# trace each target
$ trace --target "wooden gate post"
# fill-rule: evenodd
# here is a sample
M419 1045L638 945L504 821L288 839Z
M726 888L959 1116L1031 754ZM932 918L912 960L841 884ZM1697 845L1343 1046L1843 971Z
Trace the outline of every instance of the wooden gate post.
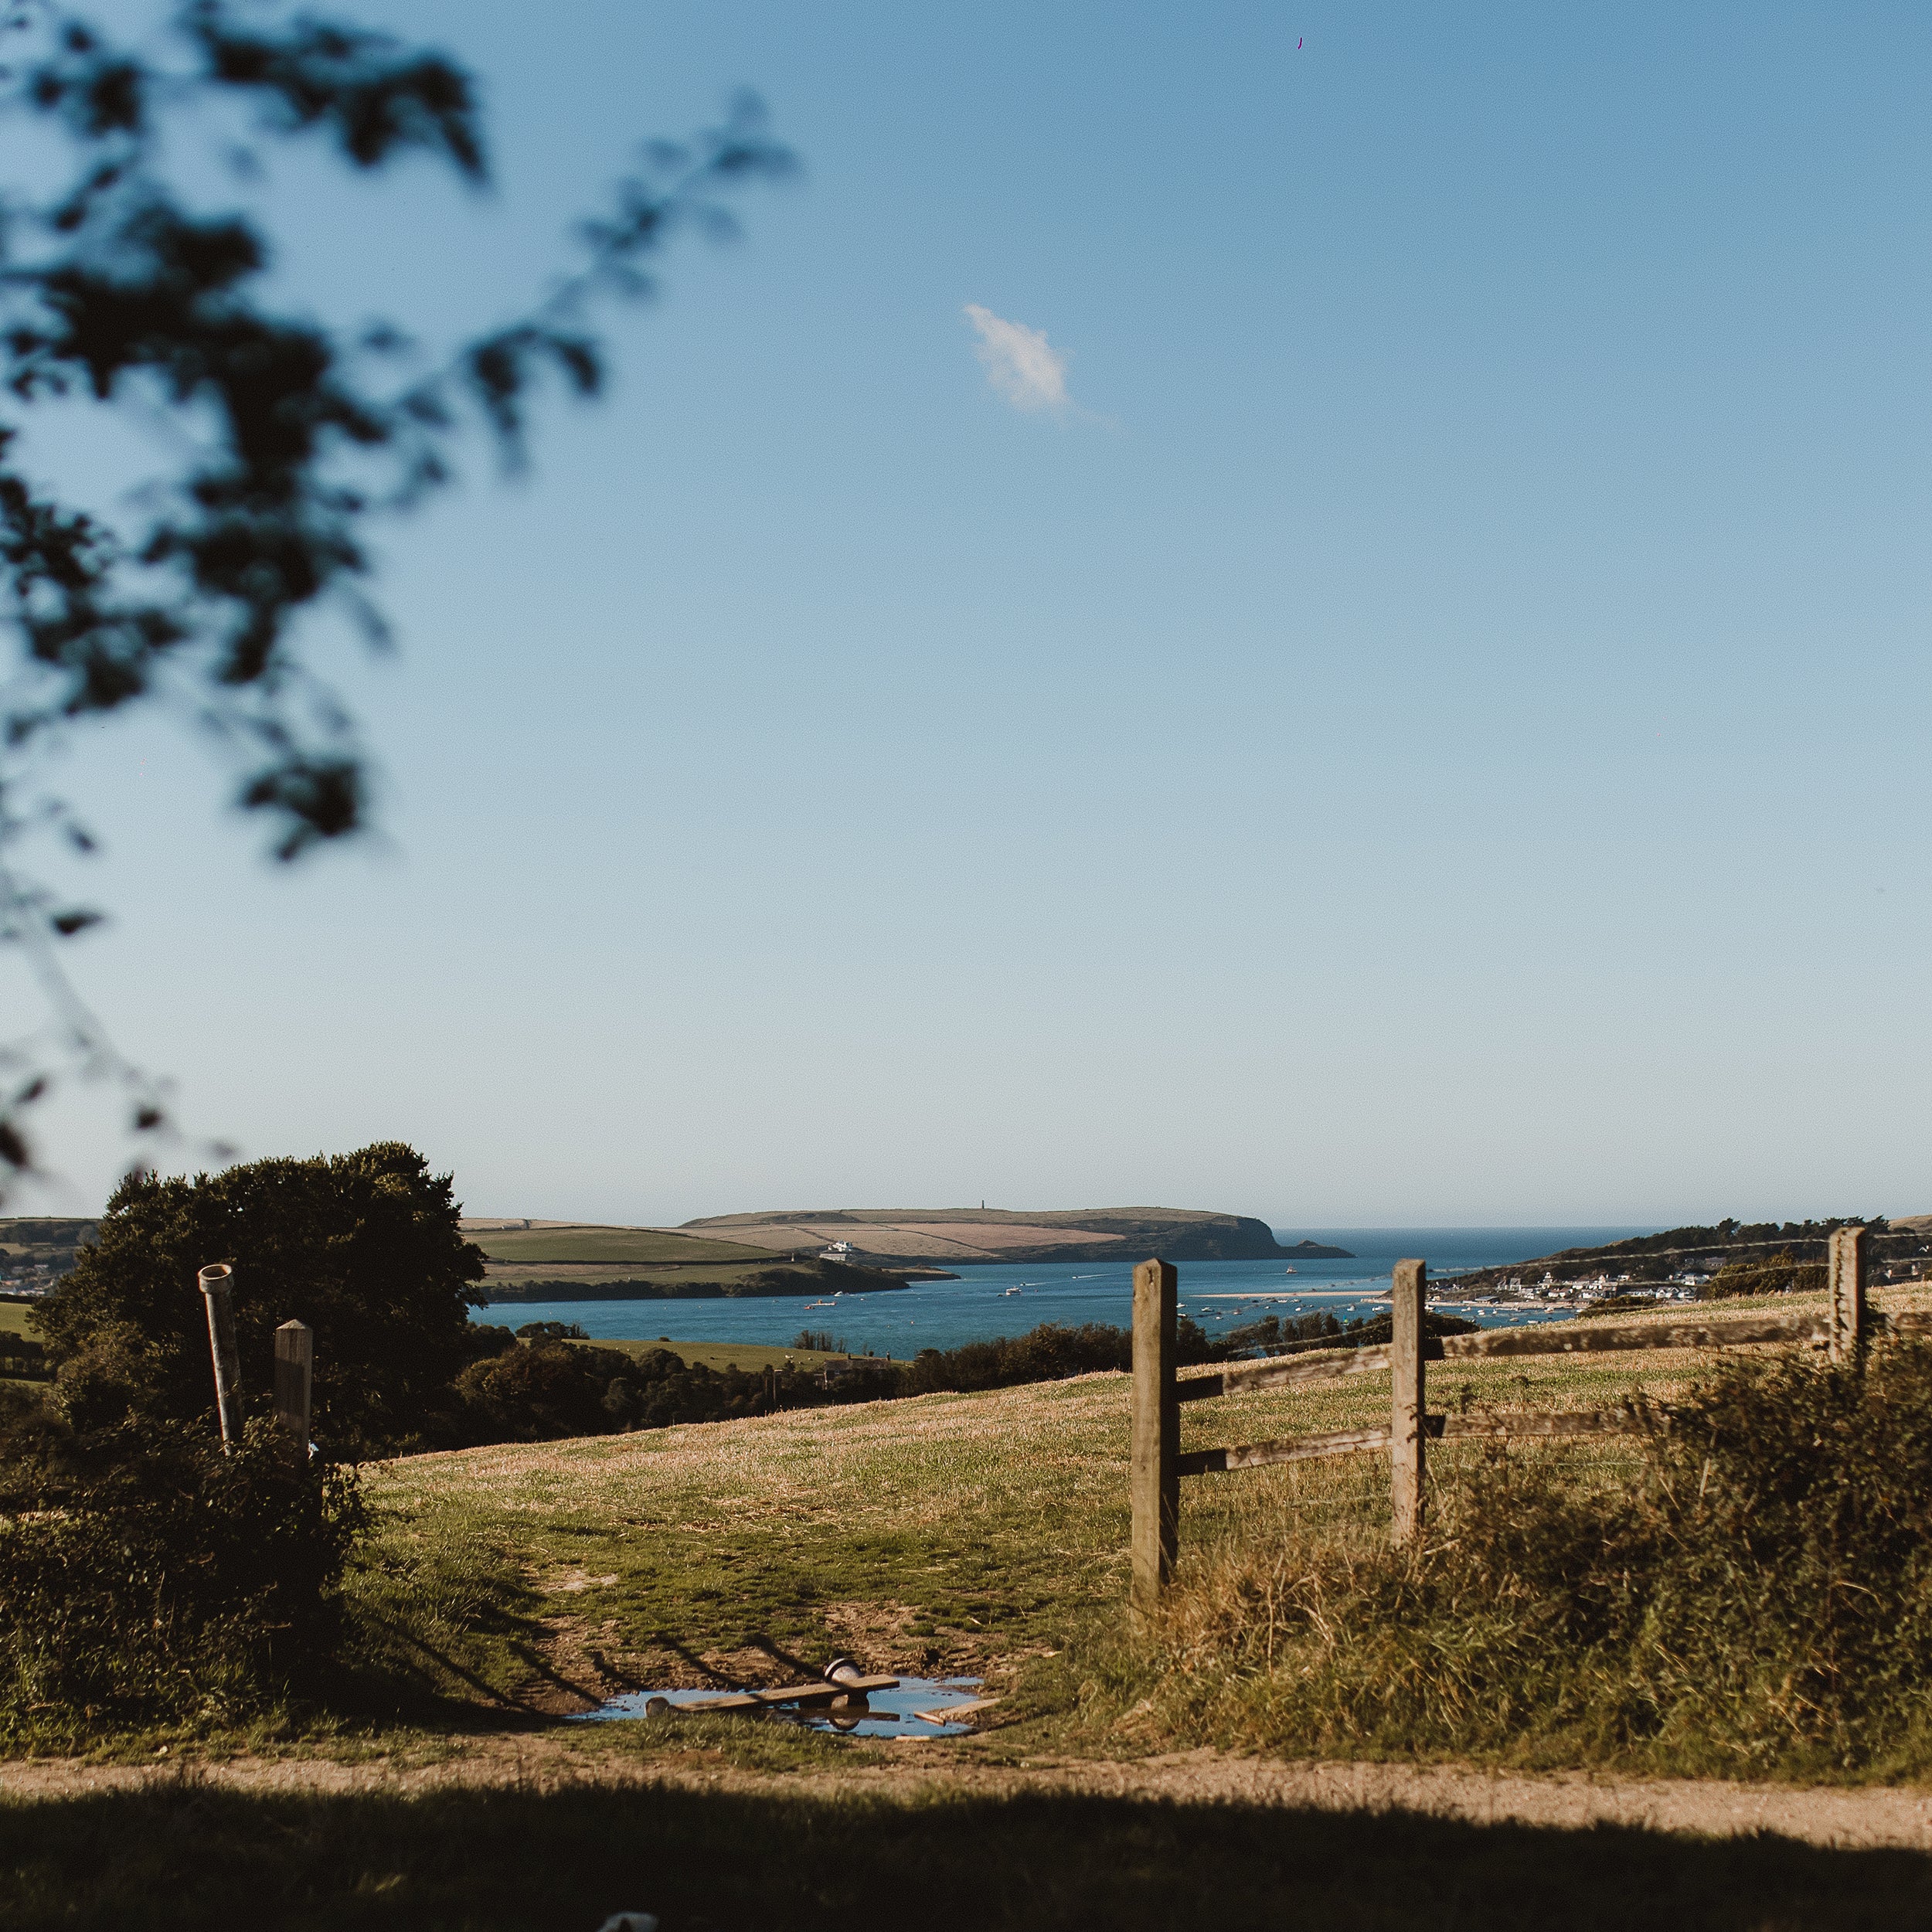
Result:
M1410 1544L1419 1536L1423 1514L1425 1369L1423 1347L1426 1263L1410 1258L1396 1262L1392 1280L1393 1332L1391 1350L1392 1395L1390 1439L1393 1543L1399 1547Z
M311 1412L313 1352L312 1332L299 1321L291 1320L277 1327L274 1334L274 1407L277 1423L291 1436L300 1454L305 1458L310 1446Z
M232 1266L216 1264L199 1270L197 1281L205 1299L222 1439L226 1450L242 1433L238 1400L239 1370L232 1304Z
M1131 1603L1138 1614L1153 1611L1172 1574L1178 1539L1179 1406L1175 1393L1177 1270L1172 1264L1151 1258L1136 1267L1134 1277L1131 1472Z
M1828 1270L1829 1294L1829 1358L1835 1365L1857 1360L1865 1340L1866 1323L1865 1300L1867 1266L1866 1230L1862 1226L1845 1226L1834 1231L1829 1237Z

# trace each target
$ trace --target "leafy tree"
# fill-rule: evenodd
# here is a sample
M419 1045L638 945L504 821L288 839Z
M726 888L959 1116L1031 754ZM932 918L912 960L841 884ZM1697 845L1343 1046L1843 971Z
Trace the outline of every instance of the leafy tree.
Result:
M273 1329L293 1318L315 1331L315 1435L335 1454L390 1450L437 1439L437 1420L451 1409L454 1379L497 1334L480 1339L467 1317L485 1267L481 1252L462 1236L450 1175L434 1175L413 1148L384 1142L342 1156L264 1160L190 1179L131 1175L115 1192L94 1243L36 1314L56 1366L56 1400L78 1426L94 1432L127 1417L182 1421L213 1417L215 1402L204 1303L196 1282L200 1267L221 1260L234 1265L233 1298L245 1402L265 1409L272 1383Z
M32 1165L25 1116L61 1066L119 1080L138 1134L172 1131L161 1088L118 1054L62 970L59 943L98 920L20 871L18 849L36 834L93 847L81 815L46 781L38 762L77 722L137 707L162 708L203 733L230 763L240 805L261 816L283 860L355 832L369 811L363 757L351 719L308 664L318 624L346 619L377 644L388 634L368 591L370 528L447 483L464 433L478 430L512 466L524 459L529 400L546 379L583 397L599 391L605 362L592 316L599 300L648 294L652 256L682 227L728 232L723 194L791 165L747 96L723 124L685 144L648 143L602 214L578 226L575 265L525 315L435 352L387 321L349 328L271 308L263 287L271 238L257 216L196 206L175 172L182 133L196 127L226 138L239 175L256 180L277 144L325 143L350 170L366 173L419 154L479 186L488 173L474 83L449 58L273 0L156 0L155 33L124 42L51 0L0 0L0 119L51 148L48 182L0 191L0 610L21 648L0 705L0 939L24 947L50 1006L52 1030L0 1048L0 1183ZM98 410L157 430L155 468L113 508L75 500L34 474L22 426L46 405Z

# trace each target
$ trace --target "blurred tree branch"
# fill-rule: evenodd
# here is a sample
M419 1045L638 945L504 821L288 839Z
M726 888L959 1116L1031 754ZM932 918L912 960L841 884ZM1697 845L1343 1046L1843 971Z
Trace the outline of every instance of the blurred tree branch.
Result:
M318 611L345 614L373 646L389 635L369 592L368 529L451 481L457 442L480 433L512 468L526 461L529 403L547 379L582 398L600 393L605 354L594 322L600 303L651 294L655 254L685 228L716 238L735 232L726 197L794 168L751 96L689 143L648 142L600 214L579 224L568 272L524 315L462 343L428 371L404 379L420 346L388 322L349 331L272 310L260 291L270 243L253 218L192 208L169 172L167 133L182 121L240 108L251 130L232 159L257 173L265 143L320 141L351 170L369 172L418 153L480 186L488 169L472 80L444 56L268 0L188 0L166 9L151 48L138 52L56 5L22 0L0 13L0 115L53 136L65 159L53 190L0 189L0 602L21 646L17 675L0 687L0 943L22 948L49 1009L47 1026L0 1045L0 1200L35 1162L26 1116L64 1073L117 1081L136 1134L175 1132L165 1087L124 1058L72 986L59 956L61 942L99 920L19 871L18 848L38 834L87 852L94 842L72 802L24 775L77 719L156 704L208 733L236 767L236 801L263 818L281 861L357 832L369 811L365 757L349 713L304 659L302 630ZM116 512L67 501L28 473L21 430L37 405L75 402L165 423L170 433L163 470Z

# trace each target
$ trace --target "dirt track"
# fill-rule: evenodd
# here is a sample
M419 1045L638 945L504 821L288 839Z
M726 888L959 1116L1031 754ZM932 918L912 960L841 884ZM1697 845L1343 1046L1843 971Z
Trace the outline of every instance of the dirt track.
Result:
M1896 1847L1932 1851L1932 1791L1923 1788L1797 1788L1705 1781L1617 1780L1573 1774L1538 1776L1495 1774L1468 1768L1335 1762L1281 1762L1198 1751L1121 1762L1063 1760L1015 1767L978 1763L937 1742L888 1748L891 1760L838 1772L773 1775L737 1771L708 1758L633 1762L588 1760L549 1739L495 1740L435 1763L413 1766L301 1757L263 1757L186 1765L91 1766L65 1760L0 1764L0 1796L49 1800L189 1778L242 1791L335 1794L518 1783L558 1788L577 1783L662 1784L824 1796L944 1797L1047 1790L1156 1800L1413 1812L1465 1820L1573 1828L1604 1822L1716 1837L1766 1832L1813 1845L1850 1848Z

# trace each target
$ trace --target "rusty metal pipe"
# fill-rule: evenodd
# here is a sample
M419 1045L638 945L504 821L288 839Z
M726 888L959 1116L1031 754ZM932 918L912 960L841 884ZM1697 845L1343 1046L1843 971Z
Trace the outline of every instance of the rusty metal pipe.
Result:
M232 1301L233 1267L224 1264L204 1267L199 1271L198 1283L205 1299L222 1438L225 1450L230 1450L241 1433L238 1392L239 1370Z

